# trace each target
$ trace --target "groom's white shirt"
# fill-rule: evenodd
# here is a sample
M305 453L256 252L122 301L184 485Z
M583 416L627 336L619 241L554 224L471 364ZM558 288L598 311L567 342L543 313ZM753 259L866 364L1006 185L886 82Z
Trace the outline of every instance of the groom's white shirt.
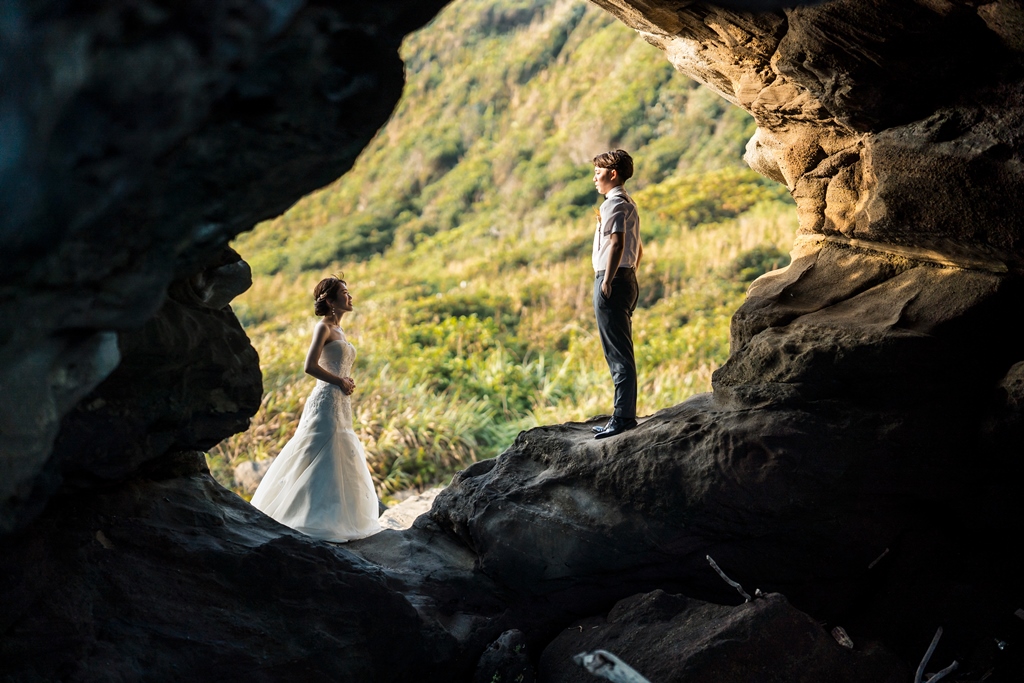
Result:
M600 218L595 231L592 256L592 263L595 273L605 269L611 242L609 236L614 233L623 233L624 249L619 268L635 268L638 256L640 242L638 209L621 185L613 188L606 194L606 198L600 208Z

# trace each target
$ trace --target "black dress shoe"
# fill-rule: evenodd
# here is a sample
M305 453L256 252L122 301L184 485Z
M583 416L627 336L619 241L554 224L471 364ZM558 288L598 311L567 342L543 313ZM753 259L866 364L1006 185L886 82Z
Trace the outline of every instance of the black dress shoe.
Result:
M632 429L637 426L637 421L633 418L623 418L613 417L605 427L601 431L596 433L595 439L599 439L608 438Z
M602 432L606 429L612 424L610 419L609 422L604 425L601 425L592 427L592 431L596 434L598 434Z

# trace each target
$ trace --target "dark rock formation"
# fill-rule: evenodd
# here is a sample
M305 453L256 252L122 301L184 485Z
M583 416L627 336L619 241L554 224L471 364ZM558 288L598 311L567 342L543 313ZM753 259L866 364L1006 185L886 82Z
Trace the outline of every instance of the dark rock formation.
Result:
M521 631L513 629L504 633L486 649L481 657L472 683L535 683L536 679L526 639Z
M202 453L184 453L165 458L119 486L57 496L28 531L0 540L0 633L0 667L4 680L71 681L121 680L300 681L444 680L453 649L451 639L438 629L422 624L410 602L388 586L385 573L339 546L313 542L269 519L209 478Z
M221 260L189 280L174 281L162 308L139 329L122 332L117 342L121 361L116 370L64 418L50 458L20 510L25 518L36 513L60 485L82 488L123 480L146 463L180 451L209 449L226 436L245 429L260 403L263 387L256 353L231 310L214 306L247 289L251 281L246 263L228 249Z
M540 661L540 680L561 683L587 683L597 679L571 661L574 654L602 649L611 652L654 683L716 683L722 681L757 681L761 683L903 683L910 675L895 657L872 642L847 650L812 619L791 607L782 595L770 594L736 607L717 605L656 591L619 601L606 617L593 617L569 625L545 650Z
M1015 593L1023 567L1013 544L1022 532L1024 353L1017 341L1024 249L1024 9L1012 0L984 3L844 0L755 14L697 4L640 0L598 1L665 51L669 61L753 114L759 126L746 155L752 167L787 184L797 201L802 228L789 269L756 281L733 323L732 356L714 377L715 392L659 412L630 434L595 443L581 424L546 427L523 434L503 456L464 471L411 531L384 533L343 549L304 539L269 521L212 483L194 452L243 427L259 402L257 360L226 304L248 283L245 264L223 249L229 238L343 172L389 113L402 88L397 42L441 5L395 1L359 7L310 3L130 3L113 0L95 6L10 2L0 14L0 241L0 569L0 662L8 680L123 678L221 680L471 680L487 647L515 628L537 653L571 622L608 611L617 600L659 589L728 604L736 600L703 559L708 554L745 586L781 593L813 618L843 624L858 642L877 639L913 668L939 624L947 629L935 661L959 660L974 679L1021 680L1024 668L1012 653L1024 639ZM679 601L662 622L702 611L705 627L782 601L733 610ZM782 623L811 627L806 618L780 606Z
M363 6L289 2L254 4L225 1L172 3L112 1L86 6L6 2L0 22L0 244L0 468L0 531L10 531L38 507L36 479L46 467L61 418L117 366L116 331L136 329L159 310L172 279L188 279L215 260L231 237L284 210L300 196L333 180L349 168L365 144L386 120L402 92L403 68L396 49L404 35L429 19L444 3L394 0ZM206 303L221 307L227 299L215 295Z

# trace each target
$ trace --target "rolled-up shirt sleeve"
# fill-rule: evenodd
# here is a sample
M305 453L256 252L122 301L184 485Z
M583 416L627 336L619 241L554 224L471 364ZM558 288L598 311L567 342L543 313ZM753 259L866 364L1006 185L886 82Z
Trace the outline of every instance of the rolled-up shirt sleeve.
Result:
M600 223L596 226L593 244L592 261L595 272L599 272L606 267L608 256L608 251L611 247L610 235L617 233L622 235L623 252L620 267L636 267L639 248L639 225L640 218L635 204L621 188L614 188L600 207Z
M619 201L609 208L603 227L602 233L606 236L615 233L624 233L626 229L625 224L627 209L632 208L627 202Z

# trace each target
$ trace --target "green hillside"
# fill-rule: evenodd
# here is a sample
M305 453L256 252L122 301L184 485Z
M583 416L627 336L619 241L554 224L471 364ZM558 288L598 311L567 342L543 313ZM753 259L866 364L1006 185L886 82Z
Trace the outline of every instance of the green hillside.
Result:
M233 304L261 356L266 394L252 429L219 445L209 458L216 476L227 484L235 462L275 455L294 429L311 382L300 369L315 318L311 314L311 286L324 275L344 270L357 310L343 324L360 353L357 363L356 424L382 495L439 481L470 461L496 455L522 428L583 418L610 411L611 385L596 336L590 299L593 276L589 256L598 197L591 182L593 155L620 146L634 154L638 173L626 186L640 205L646 250L640 273L641 301L635 320L643 415L709 389L710 374L728 353L728 321L750 279L783 263L795 228L795 215L786 190L746 169L740 155L755 126L747 115L674 71L661 53L605 13L582 0L455 0L432 24L407 39L401 51L407 66L406 92L391 119L344 177L237 240L235 246L255 269L255 286Z

